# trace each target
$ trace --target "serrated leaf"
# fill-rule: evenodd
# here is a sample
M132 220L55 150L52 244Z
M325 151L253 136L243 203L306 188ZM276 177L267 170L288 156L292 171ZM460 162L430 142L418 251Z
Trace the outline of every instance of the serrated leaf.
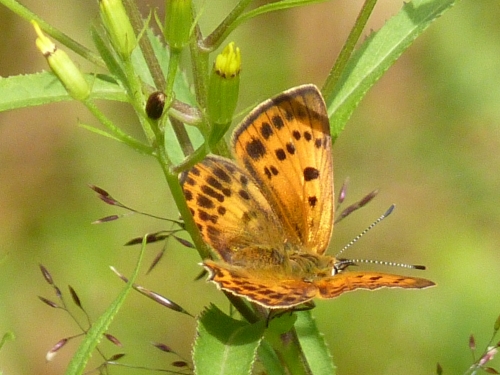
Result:
M195 374L204 375L246 375L250 374L255 360L257 350L264 334L265 326L265 321L260 321L254 324L236 320L230 317L225 314L215 306L211 305L208 309L203 312L198 321L197 332L197 337L195 341L193 352L193 358L195 369Z
M332 135L335 139L344 128L352 113L366 93L384 73L428 26L459 0L415 0L404 4L400 12L392 18L378 31L370 35L357 51L353 54L333 92L324 93L332 129Z
M333 375L336 373L336 369L333 363L331 355L327 347L323 334L320 333L312 316L310 311L302 311L297 313L297 320L295 327L299 342L312 374L315 375Z
M41 72L41 73L13 76L5 78L0 77L0 108L0 112L15 109L42 105L62 101L73 100L56 76L50 72ZM127 101L127 98L122 88L115 82L107 76L88 74L84 74L85 78L91 87L92 91L90 97L92 99L104 99L122 101Z

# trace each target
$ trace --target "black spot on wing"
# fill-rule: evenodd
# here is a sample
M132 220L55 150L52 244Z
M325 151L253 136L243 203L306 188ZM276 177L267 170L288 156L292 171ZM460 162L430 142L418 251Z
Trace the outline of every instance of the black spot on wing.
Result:
M193 198L192 192L189 190L185 189L183 190L184 194L184 195L186 199L186 201L191 201Z
M216 224L218 219L218 216L216 215L211 215L207 212L203 210L198 210L198 215L199 219L206 222L210 222L214 224Z
M201 185L201 191L205 194L215 199L219 202L223 203L225 198L224 195L214 190L214 189L207 185L203 185L202 187Z
M208 176L206 179L206 183L214 188L218 190L222 190L223 189L223 185L221 184L219 180L218 180L212 176Z
M286 159L286 155L285 151L281 148L276 150L275 149L275 154L278 160L282 161Z
M287 151L290 155L294 155L296 150L295 147L295 146L292 142L288 142L286 145L286 149Z
M267 140L268 139L273 135L273 130L271 126L268 122L263 122L261 125L260 131L263 138Z
M222 168L218 167L216 167L215 169L214 167L213 173L216 177L223 181L227 183L229 183L231 182L231 178L230 177Z
M251 141L247 143L245 149L248 155L254 160L258 160L263 157L266 153L266 149L263 143L258 139L252 139Z
M320 173L318 169L311 167L305 167L303 173L305 181L310 181L319 178Z
M312 196L308 197L308 203L311 208L314 208L316 205L318 200L316 196Z
M204 195L198 195L197 198L197 205L203 208L207 209L211 209L215 207L214 202L206 196Z
M251 198L249 194L246 190L241 189L238 193L241 198L245 200L250 200Z
M277 115L274 115L272 118L272 122L275 128L279 130L284 127L284 122L281 116Z

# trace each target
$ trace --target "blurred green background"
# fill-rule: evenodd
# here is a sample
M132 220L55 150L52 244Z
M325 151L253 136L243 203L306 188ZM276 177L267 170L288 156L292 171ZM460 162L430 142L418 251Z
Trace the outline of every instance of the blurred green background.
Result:
M425 264L429 270L418 272L375 267L384 271L417 275L434 280L439 287L418 292L397 290L349 293L336 300L318 302L314 313L330 347L339 374L433 374L439 361L447 374L463 374L472 362L467 339L472 332L481 351L491 335L493 324L500 311L500 27L500 6L496 0L462 1L429 28L366 96L334 146L335 180L338 188L346 177L350 177L348 204L377 187L381 191L373 203L335 227L330 253L334 254L394 202L398 207L393 215L349 250L347 257ZM0 350L0 370L7 374L62 374L80 340L71 341L50 364L45 362L45 353L60 339L81 332L65 312L49 308L38 300L38 295L54 299L52 290L43 280L37 264L44 263L67 296L67 283L75 288L92 318L96 320L124 285L109 270L109 264L130 275L139 249L122 247L130 238L169 227L165 222L136 216L101 225L90 225L95 219L121 211L101 203L86 184L96 184L136 209L172 218L178 217L157 162L80 128L78 123L97 124L80 104L62 103L0 114L0 335L11 329L18 338ZM244 111L272 95L292 86L311 82L321 86L361 6L362 1L338 0L294 10L265 15L240 27L231 37L242 50L243 65L239 111ZM195 332L194 320L159 306L133 292L109 330L125 345L119 349L104 341L102 348L106 354L127 352L124 362L163 369L178 357L155 350L149 342L164 342L188 359ZM171 241L164 259L151 275L142 275L139 283L176 301L193 314L198 314L212 300L225 309L228 303L212 284L192 281L200 271L198 254ZM30 25L0 6L0 77L46 70L45 60L37 53ZM23 4L85 45L90 46L89 25L98 21L97 2L25 0ZM235 1L204 2L200 23L207 34L234 5ZM402 1L380 0L365 34L378 28L402 7ZM132 112L124 106L104 103L107 113L130 132L140 137L140 130ZM141 1L144 14L154 7L162 8L162 2ZM153 261L159 245L149 247L147 261ZM111 373L145 373L138 371L114 368ZM87 72L93 68L76 57ZM83 323L85 317L74 307L75 313ZM93 365L101 363L95 354Z

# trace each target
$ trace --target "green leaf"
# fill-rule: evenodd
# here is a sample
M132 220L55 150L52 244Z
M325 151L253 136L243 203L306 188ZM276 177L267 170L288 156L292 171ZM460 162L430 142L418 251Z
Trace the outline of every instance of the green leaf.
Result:
M459 0L415 0L405 4L400 12L392 18L378 31L372 34L353 55L335 88L330 92L324 92L332 129L332 138L337 138L354 110L366 93L384 73L428 26Z
M90 31L95 46L101 57L105 63L108 69L110 74L118 81L125 85L127 82L125 73L123 67L119 61L116 55L112 49L107 39L103 37L97 28L93 26ZM129 91L130 89L127 87Z
M138 261L133 273L125 287L102 315L92 325L70 362L65 375L79 375L83 373L92 353L103 337L103 335L106 331L123 304L127 296L133 288L133 285L138 275L143 256L145 252L147 235L143 239L142 246Z
M258 355L259 361L265 369L267 375L286 375L285 370L281 362L279 357L277 356L276 352L272 347L267 341L263 340L260 345L258 349Z
M6 78L0 78L0 112L20 108L35 106L62 101L73 100L59 80L53 73L47 72L33 74L14 76ZM124 91L109 76L86 74L85 78L92 88L90 99L104 99L122 101L127 101Z
M292 8L310 5L327 1L328 0L282 0L268 3L257 8L251 10L243 14L231 25L231 29L233 29L240 24L260 15L276 11L290 9Z
M332 361L332 358L325 342L323 334L321 334L317 328L315 321L311 314L311 311L303 311L297 313L297 320L295 327L298 339L304 355L313 375L335 375L335 367Z
M233 319L225 314L215 306L211 305L208 309L203 312L198 321L197 334L193 351L193 358L196 374L205 375L246 375L250 374L255 360L257 350L264 334L265 326L265 321L260 321L253 324Z

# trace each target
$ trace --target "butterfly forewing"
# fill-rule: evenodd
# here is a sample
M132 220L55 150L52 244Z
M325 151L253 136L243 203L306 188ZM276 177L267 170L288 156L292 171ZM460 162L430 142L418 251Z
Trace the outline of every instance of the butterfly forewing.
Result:
M328 118L324 101L318 89L312 85L305 85L287 91L263 103L250 113L240 126L235 130L232 141L236 160L254 177L273 209L282 220L288 241L293 244L303 246L312 251L321 254L325 251L330 240L333 224L333 172L331 152L331 141Z
M343 293L359 289L374 290L387 287L388 288L421 289L433 286L435 283L427 279L376 272L355 272L345 271L330 277L315 281L319 292L317 297L328 299L337 297Z

